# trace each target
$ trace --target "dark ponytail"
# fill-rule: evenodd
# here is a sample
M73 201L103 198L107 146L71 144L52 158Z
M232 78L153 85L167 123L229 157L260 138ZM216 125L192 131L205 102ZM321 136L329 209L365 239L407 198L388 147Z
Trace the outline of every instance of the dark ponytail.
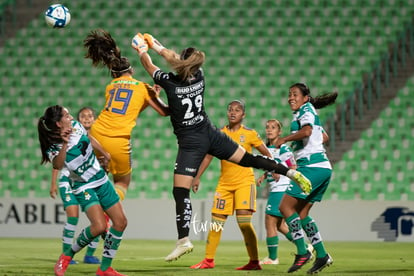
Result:
M55 144L58 144L62 142L62 139L60 135L60 129L56 123L62 119L63 113L63 107L59 105L54 105L56 106L51 106L47 108L43 116L40 117L38 121L38 136L42 155L41 164L45 163L50 162L49 158L46 152L51 147Z
M303 96L309 96L309 101L316 109L320 109L332 104L335 103L336 99L338 95L338 92L334 92L326 93L313 97L310 94L310 90L308 86L306 84L302 83L296 83L292 85L288 88L290 89L294 87L298 88L301 92Z
M85 54L85 58L90 58L92 61L92 65L96 67L100 65L105 66L111 70L112 77L119 77L124 73L130 71L132 74L132 69L130 64L127 58L121 56L121 52L115 41L110 34L110 33L102 29L97 29L90 32L84 41L84 46L87 50L87 53Z

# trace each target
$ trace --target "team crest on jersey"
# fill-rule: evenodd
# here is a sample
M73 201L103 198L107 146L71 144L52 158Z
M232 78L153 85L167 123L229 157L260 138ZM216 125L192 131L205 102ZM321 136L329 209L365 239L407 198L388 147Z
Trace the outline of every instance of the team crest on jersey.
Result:
M245 137L246 136L242 135L240 137L240 143L245 143Z
M91 195L87 192L84 192L84 196L85 200L90 200L91 199Z
M72 133L79 135L81 135L83 133L82 130L82 129L75 127L72 128Z

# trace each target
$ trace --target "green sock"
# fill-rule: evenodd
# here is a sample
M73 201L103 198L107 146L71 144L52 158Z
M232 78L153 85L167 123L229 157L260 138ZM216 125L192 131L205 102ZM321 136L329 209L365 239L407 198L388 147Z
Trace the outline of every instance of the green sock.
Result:
M110 228L107 234L104 242L104 246L102 256L102 262L100 266L101 270L104 271L108 269L111 265L112 261L116 254L118 248L122 239L123 231L118 231L110 227Z
M99 237L100 236L96 237L93 241L88 244L86 253L84 254L87 256L93 256L96 250L97 246L99 242Z
M62 252L64 252L69 251L73 243L73 240L77 224L78 224L78 217L67 217L67 221L63 229L62 238Z
M266 239L267 249L268 247L269 258L273 260L277 259L278 255L278 249L279 237L277 236L273 236L275 237L267 237Z
M88 227L84 228L81 232L77 238L75 243L72 245L71 250L68 251L68 254L64 254L72 257L83 248L89 244L95 237L91 234L90 227L89 225Z
M285 234L285 237L291 242L293 242L293 239L290 230L289 232Z
M294 212L294 214L287 218L286 221L288 225L292 238L292 240L295 244L297 248L297 254L299 255L303 255L307 253L307 250L304 238L304 235L301 223L301 221L298 214Z
M326 256L327 254L326 250L325 250L323 242L320 233L316 224L314 220L309 216L308 216L302 220L302 226L306 234L314 248L316 252L316 257L318 258L322 258Z

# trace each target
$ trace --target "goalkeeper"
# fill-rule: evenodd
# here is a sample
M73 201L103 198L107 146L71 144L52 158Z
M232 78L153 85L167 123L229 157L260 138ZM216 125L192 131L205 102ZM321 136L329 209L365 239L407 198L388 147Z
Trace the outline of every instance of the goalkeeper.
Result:
M156 83L164 89L166 93L170 110L170 118L178 143L178 150L174 172L173 194L176 205L176 220L178 235L178 240L175 248L164 260L172 261L177 259L181 256L192 251L193 245L189 238L190 223L192 215L192 208L190 198L190 191L193 181L204 158L207 153L222 160L227 160L245 167L252 167L284 175L295 181L305 193L309 193L311 189L311 182L299 172L286 167L269 158L259 155L252 155L213 125L210 121L205 111L204 104L205 82L203 70L201 68L205 59L205 53L191 47L185 49L179 54L165 47L151 35L138 33L132 40L132 46L137 52L143 66ZM175 72L165 72L155 65L154 65L148 51L149 47L164 58Z

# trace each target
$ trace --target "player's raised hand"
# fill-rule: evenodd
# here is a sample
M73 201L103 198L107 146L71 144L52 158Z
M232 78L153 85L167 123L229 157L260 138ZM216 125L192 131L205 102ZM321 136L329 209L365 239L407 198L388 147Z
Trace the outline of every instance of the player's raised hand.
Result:
M144 38L144 37L141 33L137 33L133 38L131 44L132 47L138 52L140 56L148 51L148 45Z
M144 37L145 41L147 42L148 46L159 54L165 47L155 38L150 34L146 33L145 32Z

